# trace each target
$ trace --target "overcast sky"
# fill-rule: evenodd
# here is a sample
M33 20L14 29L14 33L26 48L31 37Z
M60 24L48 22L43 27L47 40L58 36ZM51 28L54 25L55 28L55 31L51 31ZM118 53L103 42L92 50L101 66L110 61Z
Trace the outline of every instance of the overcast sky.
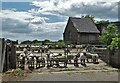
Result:
M81 17L81 15L89 15L95 16L96 21L97 20L103 20L118 21L118 7L117 2L120 0L115 0L111 2L112 1L106 0L65 0L35 0L37 1L29 0L24 0L21 2L22 0L4 0L4 2L2 2L2 10L0 13L0 20L2 17L2 23L1 21L2 27L2 35L1 37L9 38L9 39L22 41L25 40L32 40L36 39L41 40L48 39L54 41L58 40L63 39L63 33L69 17Z

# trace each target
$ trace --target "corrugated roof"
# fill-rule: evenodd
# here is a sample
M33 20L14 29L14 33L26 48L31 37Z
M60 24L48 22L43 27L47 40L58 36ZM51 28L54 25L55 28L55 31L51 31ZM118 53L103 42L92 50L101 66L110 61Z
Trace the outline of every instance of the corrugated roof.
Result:
M78 32L85 33L100 33L100 32L97 28L93 21L89 18L82 18L70 17L70 19L72 22L74 26L77 30Z

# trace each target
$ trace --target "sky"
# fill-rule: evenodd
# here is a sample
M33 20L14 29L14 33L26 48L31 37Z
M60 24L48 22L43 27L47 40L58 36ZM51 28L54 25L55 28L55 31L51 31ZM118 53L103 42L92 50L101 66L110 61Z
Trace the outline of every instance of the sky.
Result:
M35 39L39 40L43 40L48 39L52 41L55 41L63 39L63 33L69 17L79 17L79 18L83 15L90 15L94 16L97 21L103 20L118 21L118 5L117 3L119 0L110 1L110 0L68 0L26 0L2 0L2 5L0 13L0 20L1 20L0 24L2 25L0 30L1 34L0 36L9 39L22 41L29 40L35 40Z

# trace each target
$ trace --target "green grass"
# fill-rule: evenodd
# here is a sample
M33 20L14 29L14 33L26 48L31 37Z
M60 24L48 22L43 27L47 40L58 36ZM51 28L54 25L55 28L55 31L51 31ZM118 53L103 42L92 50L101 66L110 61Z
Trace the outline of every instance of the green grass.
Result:
M19 68L16 69L12 72L11 73L12 76L16 76L20 77L25 75L25 71Z

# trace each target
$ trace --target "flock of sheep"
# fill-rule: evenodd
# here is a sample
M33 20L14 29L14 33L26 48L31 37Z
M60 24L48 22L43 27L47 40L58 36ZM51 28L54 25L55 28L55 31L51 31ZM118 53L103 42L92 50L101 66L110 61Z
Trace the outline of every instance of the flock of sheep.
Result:
M76 54L69 53L69 50L68 52L64 54L58 53L53 53L51 52L47 53L45 57L38 56L34 55L31 51L27 51L27 49L24 49L22 53L18 56L17 61L18 67L22 68L24 69L26 64L27 66L28 64L28 68L37 68L35 69L42 67L46 67L44 66L49 67L53 67L55 65L57 67L59 67L61 62L62 63L64 64L64 67L67 67L67 64L72 62L70 61L73 60L74 66L78 66L78 61L80 60L81 54L81 53L85 53L86 55L85 59L87 62L91 62L89 60L90 58L92 63L99 63L98 61L99 57L97 53L86 52L88 51L85 50L84 52L84 50L80 52L79 52ZM87 64L82 64L80 61L81 65L85 65Z

